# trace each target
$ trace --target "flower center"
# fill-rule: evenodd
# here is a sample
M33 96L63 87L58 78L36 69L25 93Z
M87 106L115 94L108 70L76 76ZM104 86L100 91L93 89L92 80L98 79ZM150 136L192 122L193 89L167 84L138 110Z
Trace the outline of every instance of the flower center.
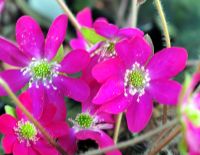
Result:
M19 121L18 120L17 127L14 127L14 130L16 134L18 137L19 142L21 143L25 141L27 144L27 146L30 146L30 142L34 142L34 143L39 139L36 137L38 133L34 125L28 121L24 121L23 119Z
M75 120L80 127L83 128L90 128L92 126L93 120L92 116L89 116L91 115L84 113L80 113L82 114L78 114L75 119Z
M43 59L37 60L33 58L31 63L26 67L21 70L23 73L23 75L29 74L27 75L31 76L31 78L29 82L29 87L31 87L33 83L35 83L37 88L39 87L39 83L42 82L45 87L49 88L50 86L50 85L55 89L57 89L52 83L53 78L58 76L58 73L60 72L57 71L60 66L60 65L55 62L48 62L48 60L47 59Z
M149 76L148 70L144 70L146 69L138 63L137 62L133 64L131 70L127 69L125 73L124 82L124 90L125 88L124 95L127 96L129 94L133 96L138 93L138 97L137 100L139 103L139 98L145 93L145 89L148 85L149 86L150 77Z

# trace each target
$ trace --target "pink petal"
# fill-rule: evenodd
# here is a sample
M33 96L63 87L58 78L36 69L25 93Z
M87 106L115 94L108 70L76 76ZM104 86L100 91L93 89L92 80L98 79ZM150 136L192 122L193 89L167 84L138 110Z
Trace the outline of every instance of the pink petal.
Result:
M5 4L5 0L0 0L0 14L2 12Z
M76 153L77 149L76 136L75 138L74 130L71 128L68 134L68 135L65 136L58 139L58 143L62 146L69 155L74 155Z
M99 19L95 21L93 26L96 32L101 35L107 38L111 38L110 39L114 37L115 37L118 32L118 30L119 30L117 26L109 23L105 20Z
M86 43L84 39L80 38L74 38L76 39L71 39L70 41L70 45L72 48L73 49L86 49Z
M140 98L140 102L139 103L135 100L127 109L126 116L128 127L130 131L136 133L142 131L147 125L151 117L153 109L153 103L151 98L147 93Z
M63 15L58 16L54 21L49 29L46 39L45 46L45 50L44 57L50 60L55 56L59 48L63 42L65 38L66 35L67 23L68 25L67 16L63 14Z
M34 151L35 149L38 153L39 151L39 154L44 155L59 155L58 151L52 146L43 140L41 138L39 141L38 140L34 146L33 144Z
M71 74L79 72L85 68L88 64L90 60L89 52L88 54L85 50L77 49L78 50L74 50L67 54L64 58L60 64L61 64L60 72L61 70L61 72L65 72L69 74Z
M69 125L68 127L67 123L59 121L55 122L52 122L48 125L46 127L47 131L49 131L50 135L51 135L55 138L61 137L67 135L69 131Z
M13 149L13 154L16 155L29 155L28 148L26 145L26 143L19 143L18 141L16 142L15 143Z
M82 140L91 139L95 141L98 145L101 150L102 148L114 145L114 143L112 139L112 137L111 139L108 135L101 131L98 132L90 130L83 130L81 131L80 131L77 133L76 134L77 139ZM115 150L105 153L107 155L121 155L121 152L118 150Z
M10 88L11 88L13 92L16 92L23 88L28 82L29 81L29 77L23 75L23 74L20 70L16 70L12 69L14 70L6 70L0 73L0 77L4 79L8 84ZM0 87L0 95L2 96L6 96L7 94L3 88L4 87Z
M23 16L17 21L16 28L16 39L22 51L28 56L37 58L41 58L41 57L43 54L44 41L44 37L42 32L39 26L35 20L32 17L28 16Z
M78 13L76 17L78 21L81 26L92 27L92 22L93 24L92 17L91 9L87 7L85 8L79 12Z
M59 89L63 91L65 95L77 101L84 101L88 98L90 93L90 89L88 85L83 81L81 79L73 78L62 76L61 75L58 79L58 81Z
M25 93L24 91L21 95L20 93L19 100L21 101L28 111L32 113L33 109L32 104L32 100L30 95L27 90ZM19 119L26 117L25 116L25 115L17 106L16 111L18 120Z
M123 65L119 58L113 58L115 59L110 59L99 63L93 67L92 72L93 77L99 82L101 83L103 82L112 76L118 74L119 74L124 70L122 69Z
M115 98L122 94L124 91L124 85L123 80L118 78L119 77L111 77L110 79L103 84L97 93L93 100L93 103L98 104L102 104L106 102L110 101Z
M6 154L11 154L13 150L13 145L14 147L15 142L17 139L18 138L14 135L5 135L7 136L3 137L2 141L2 145Z
M30 147L29 146L28 151L29 155L38 155L38 152L34 149Z
M4 114L0 116L0 132L7 135L12 134L14 134L13 128L15 127L17 122L15 118L7 114Z
M140 36L138 37L143 37L144 33L144 32L137 28L123 28L119 30L118 35L120 37L132 38L135 37Z
M174 77L175 76L185 68L187 60L187 51L183 48L171 47L173 48L167 48L155 54L152 58L147 66L147 69L148 67L151 78L151 79L168 78Z
M181 91L181 85L177 82L172 80L168 80L162 79L164 80L154 80L150 82L150 86L148 87L148 91L150 95L151 93L152 98L159 102L159 103L163 104L176 105L178 103L178 99Z
M131 102L132 101L128 98L124 97L124 94L120 95L119 97L117 97L114 99L103 104L98 110L99 111L103 111L107 113L116 114L118 114L125 111L130 104Z
M135 62L137 62L142 65L146 65L145 64L150 57L152 53L150 45L146 42L144 38L140 37L135 37L135 38L127 40L124 40L116 44L115 48L118 55L123 61L126 65L127 67L131 67Z
M23 67L28 65L29 61L28 59L12 42L8 41L5 39L1 37L0 38L0 60L4 61L4 62L9 64L15 66Z

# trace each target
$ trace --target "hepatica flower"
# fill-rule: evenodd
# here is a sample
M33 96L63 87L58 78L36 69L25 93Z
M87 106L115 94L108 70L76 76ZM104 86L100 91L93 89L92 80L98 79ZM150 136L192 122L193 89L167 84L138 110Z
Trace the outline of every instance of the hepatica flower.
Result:
M185 49L176 47L167 48L153 55L152 51L148 43L141 37L136 37L132 39L123 40L116 45L115 49L117 53L118 57L102 62L96 65L93 69L93 75L99 82L103 84L94 98L93 101L96 104L102 105L100 110L107 112L116 114L126 110L126 115L128 126L130 131L134 132L138 132L142 130L147 124L151 116L153 107L153 100L154 100L162 104L175 105L177 102L179 94L181 89L181 85L177 82L171 79L171 78L175 76L185 68L187 57L187 53Z
M112 138L107 135L103 130L112 129L113 127L114 120L112 115L104 112L97 112L98 108L98 106L94 106L91 102L91 95L90 97L86 102L82 103L82 112L78 114L77 115L75 119L70 119L71 123L73 124L70 135L67 136L61 139L60 142L63 146L65 148L67 148L67 152L71 152L72 155L76 153L71 151L70 148L75 148L72 150L76 151L77 147L76 145L79 140L85 140L90 139L94 141L98 144L99 148L102 148L110 146L114 144ZM118 149L107 153L105 154L109 155L117 155L121 154ZM93 88L94 92L92 92L92 96L96 92L96 88ZM70 139L70 142L69 141L65 139Z
M0 13L1 13L3 9L5 4L5 0L0 0Z
M66 35L67 22L67 18L65 15L61 15L57 17L51 26L45 40L41 30L39 26L34 19L28 16L24 16L20 18L17 22L16 27L16 40L19 47L12 43L0 37L0 60L4 61L4 62L17 67L16 69L7 70L0 73L0 77L4 78L14 92L18 91L22 88L27 84L29 85L29 88L38 88L42 85L47 89L62 91L65 95L79 101L81 101L87 98L89 94L89 88L84 82L79 79L71 78L67 75L73 74L79 72L88 64L89 60L89 56L87 52L83 50L74 50L65 56L61 62L57 62L54 58L56 55ZM0 91L0 95L7 95L1 87Z
M5 152L6 154L21 155L36 155L52 154L59 155L58 151L47 142L39 131L24 115L17 107L17 118L14 118L14 117L7 114L4 114L0 116L0 131L4 136L2 140L2 144ZM65 122L59 121L54 121L54 114L56 110L50 103L46 110L45 108L42 116L38 117L34 111L32 107L33 104L29 94L26 92L22 94L21 94L19 98L24 105L32 114L44 127L54 139L67 135L69 130L68 126Z

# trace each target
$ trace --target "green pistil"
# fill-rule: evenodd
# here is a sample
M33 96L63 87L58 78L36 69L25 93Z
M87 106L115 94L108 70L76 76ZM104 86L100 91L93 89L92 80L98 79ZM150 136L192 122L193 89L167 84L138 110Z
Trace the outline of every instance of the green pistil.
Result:
M26 122L22 125L19 127L19 130L20 136L24 138L25 139L30 140L34 139L37 134L37 131L33 124L31 124L31 123L27 121L28 122Z
M33 66L32 67L31 69L33 74L36 78L47 78L51 73L51 65L46 61L43 60L39 62Z
M143 86L144 84L143 85L144 78L143 74L139 71L135 70L137 71L133 71L130 73L128 78L131 85L134 87L138 88Z
M75 120L79 126L83 128L87 128L91 127L93 120L93 118L88 114L82 114L84 113L77 115L76 119Z
M115 44L111 42L110 42L108 47L107 50L108 52L112 53L114 50Z
M191 105L189 105L185 107L184 111L186 114L189 120L195 125L199 127L200 127L200 110L198 108Z

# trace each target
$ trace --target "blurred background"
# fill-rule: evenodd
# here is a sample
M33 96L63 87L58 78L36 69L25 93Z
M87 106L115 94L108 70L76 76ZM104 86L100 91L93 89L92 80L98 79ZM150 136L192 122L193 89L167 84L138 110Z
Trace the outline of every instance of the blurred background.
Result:
M188 64L187 71L192 72L198 59L200 58L200 4L199 0L162 0L168 23L169 27L170 34L172 42L172 45L185 47L188 51L189 55L189 60ZM55 0L7 0L4 8L0 16L0 35L12 40L15 40L15 25L18 18L23 15L29 15L35 18L40 24L42 28L44 33L47 33L48 28L51 22L55 17L63 12L58 5ZM71 10L74 14L86 7L90 7L92 11L93 18L95 19L99 17L105 17L111 22L116 24L121 27L128 27L131 23L131 0L65 0ZM137 26L150 36L153 42L155 52L160 50L165 46L163 37L161 29L160 21L155 8L153 0L148 0L139 8L138 21ZM68 101L68 117L73 117L80 109L79 104L74 104L73 101ZM142 154L147 148L147 141L130 149L130 154L135 153ZM69 23L68 30L66 39L65 46L68 47L68 42L71 38L75 37L75 31L73 27ZM6 97L1 97L0 102L0 114L4 113L4 108L3 108L5 104L10 104L10 100ZM174 154L178 154L177 149L173 149L174 145L172 145L170 151L166 150L163 154L170 154L171 151L173 155ZM183 73L176 78L180 81L184 80L183 79ZM122 135L121 140L126 139L128 135ZM1 64L0 68L3 70L5 66ZM83 144L79 145L83 147ZM89 140L90 147L91 145Z

